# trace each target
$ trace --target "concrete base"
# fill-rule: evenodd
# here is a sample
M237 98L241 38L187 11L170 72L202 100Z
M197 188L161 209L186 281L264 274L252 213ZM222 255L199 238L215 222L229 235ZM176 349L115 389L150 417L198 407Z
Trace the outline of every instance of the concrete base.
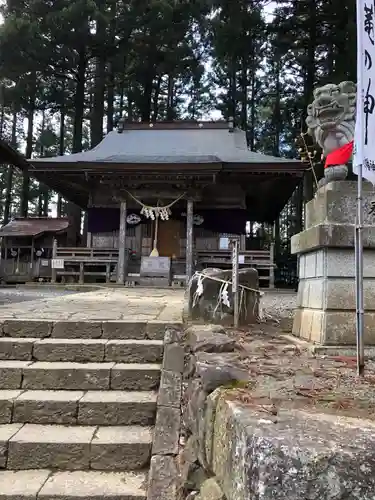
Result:
M356 345L355 255L354 250L354 241L355 227L353 223L355 219L356 182L331 182L319 189L316 196L306 207L306 230L292 237L292 253L299 255L299 281L297 304L292 331L294 335L311 342L324 345ZM364 327L365 345L375 345L375 225L370 224L373 220L366 211L364 234L364 302L365 312ZM365 211L374 197L373 189L364 189Z

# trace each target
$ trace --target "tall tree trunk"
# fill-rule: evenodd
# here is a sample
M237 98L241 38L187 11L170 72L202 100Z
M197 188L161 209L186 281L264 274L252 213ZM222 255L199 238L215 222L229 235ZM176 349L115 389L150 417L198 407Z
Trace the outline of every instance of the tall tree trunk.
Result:
M38 216L43 216L48 217L48 212L49 192L48 187L44 184L39 182L38 210ZM42 112L41 137L40 155L42 158L45 154L43 141L44 137L45 127L45 109Z
M2 138L3 134L4 125L5 119L5 85L2 84L0 87L0 107L1 105L0 114L0 138Z
M255 150L255 130L256 108L256 87L255 66L254 57L252 58L251 77L251 89L250 112L250 127L248 137L248 145L251 151Z
M33 150L33 138L34 118L35 108L36 94L36 85L37 75L33 74L33 79L31 83L30 94L28 106L27 118L28 122L27 132L26 149L26 157L27 159L31 158ZM29 191L30 179L28 170L25 168L23 171L21 198L20 211L21 217L28 217Z
M240 123L242 130L247 131L248 129L248 64L244 57L242 60L241 77L241 118Z
M64 138L65 130L65 105L64 88L63 91L63 97L62 104L60 110L60 119L59 142L59 154L60 156L64 155L65 149L65 140L64 142L65 136ZM57 204L57 217L62 217L63 207L63 202L62 197L60 193L58 193Z
M9 165L7 170L5 198L3 223L4 225L8 223L10 219L12 199L13 179L13 166ZM16 150L17 144L16 134L17 130L17 115L16 111L13 111L12 124L11 146Z
M233 56L231 63L230 74L230 108L231 116L233 119L234 124L237 125L237 83L236 66L237 66L235 57Z
M156 122L158 118L159 106L159 100L160 90L162 81L162 77L163 76L159 75L157 81L153 98L153 111L152 122Z
M140 112L141 116L141 120L144 122L149 122L151 117L151 110L152 92L153 88L154 74L150 71L145 75L145 79L143 83L143 89L142 104Z
M83 45L79 53L76 90L74 100L74 105L75 113L74 118L73 141L73 153L82 152L83 126L83 122L85 102L85 78L87 61L86 56L85 46ZM70 220L70 225L68 230L67 239L68 246L76 246L80 240L81 218L81 208L71 202L67 203L67 215Z
M274 140L273 155L277 157L280 155L280 147L281 125L281 108L280 104L281 92L280 76L281 64L280 57L279 54L276 58L276 72L275 76L276 80L275 87L275 99L273 116L274 134Z
M83 46L79 53L78 67L77 76L77 80L75 93L74 100L74 108L75 112L74 116L73 133L73 153L82 152L82 143L83 123L85 100L85 83L86 65L87 65L85 48Z
M106 23L103 16L106 5L106 0L96 0L99 6L99 10L96 24L97 28L95 39L98 52L95 63L93 103L91 127L91 147L94 147L102 141L103 137L103 127L104 113L106 74Z
M308 0L308 24L309 28L307 37L308 43L306 58L304 85L303 112L302 119L303 127L305 127L305 121L307 113L307 108L312 98L315 83L316 67L317 25L316 24L317 19L316 0ZM310 169L304 176L304 197L305 203L311 200L314 194L314 176Z
M169 121L173 121L174 117L174 79L172 75L168 75L168 88L167 99L166 120Z
M114 127L114 92L115 78L113 64L114 63L110 62L108 68L109 66L109 79L107 93L107 133L111 132Z

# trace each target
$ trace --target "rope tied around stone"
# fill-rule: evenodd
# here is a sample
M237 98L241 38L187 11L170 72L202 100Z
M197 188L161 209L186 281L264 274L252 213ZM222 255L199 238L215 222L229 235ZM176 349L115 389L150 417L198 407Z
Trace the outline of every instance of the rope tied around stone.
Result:
M231 280L226 280L222 279L209 275L199 272L195 272L193 277L198 277L197 288L194 293L193 300L193 308L198 303L199 298L203 293L203 281L206 279L210 279L217 282L222 283L218 296L218 298L214 313L214 315L220 306L225 305L230 308L229 298L228 300L227 292L228 286L233 284ZM240 290L240 300L239 309L241 313L242 309L247 316L247 307L246 302L244 299L245 290L255 293L257 295L257 299L255 300L253 308L253 314L258 306L260 306L260 299L264 294L264 293L256 289L251 288L244 285L239 284ZM261 319L262 313L260 309L260 314L257 315L259 321Z
M201 277L204 279L210 279L214 281L220 282L227 285L232 285L233 287L233 284L231 280L225 280L215 277L199 272L195 272L195 276ZM259 294L259 296L263 296L265 292L262 292L259 290L248 287L245 285L239 284L238 286L245 290L246 290Z

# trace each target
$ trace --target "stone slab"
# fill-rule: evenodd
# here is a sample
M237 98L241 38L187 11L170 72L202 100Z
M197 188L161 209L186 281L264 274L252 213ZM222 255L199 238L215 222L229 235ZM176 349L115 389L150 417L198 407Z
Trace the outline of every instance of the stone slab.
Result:
M352 278L332 278L300 279L298 288L297 305L299 307L312 309L352 311L356 311L355 286L355 280ZM363 285L364 291L364 307L366 311L375 311L375 279L364 279Z
M24 424L8 424L0 425L0 468L4 468L7 466L9 454L9 440L19 432L23 425Z
M294 254L304 253L324 247L339 248L354 248L354 225L332 224L322 224L311 227L291 237L291 253ZM370 249L375 250L375 226L365 226L363 229L363 245L365 249Z
M164 340L165 333L167 328L177 329L181 329L181 310L180 312L180 316L177 321L172 321L168 318L161 320L160 319L156 320L152 320L147 322L146 331L146 337L149 339L160 340ZM168 308L163 312L163 316L166 316L166 312L167 314L169 310ZM174 311L176 312L179 310L177 309Z
M159 386L160 376L160 365L156 364L143 364L131 363L127 364L119 363L113 367L111 374L111 389L118 390L145 390L147 391L155 389Z
M140 277L159 277L170 278L171 268L171 257L152 257L142 256L141 259Z
M14 401L21 393L23 391L17 390L0 390L0 424L7 424L12 422L12 418Z
M160 386L158 396L158 405L163 406L169 406L179 408L181 403L182 378L181 374L164 370L163 369L161 376Z
M32 363L29 361L1 361L0 366L0 387L3 389L20 389L21 387L23 374L24 370Z
M103 322L103 337L109 339L117 339L121 340L130 339L146 339L146 321L135 321L130 319L125 321L109 321Z
M312 490L315 498L357 498L363 500L372 500L375 486L374 448L375 442L375 422L305 411L279 410L277 416L271 416L265 412L221 399L217 409L213 447L212 470L225 495L227 500L235 500L251 498L261 490L263 500L285 499L292 500L299 500L311 497Z
M165 370L177 373L183 373L184 369L185 352L183 347L177 344L169 344L165 346L163 362L163 370Z
M40 424L75 424L77 420L78 401L83 397L84 392L80 391L57 391L43 390L41 391L26 391L19 396L14 403L13 416L13 420L17 422Z
M356 315L355 311L324 311L304 308L295 310L292 333L297 337L315 343L325 345L356 345ZM364 313L364 345L371 346L375 345L375 312Z
M179 408L159 406L157 412L152 451L153 455L177 455L179 446L181 419L181 412Z
M59 321L54 323L52 331L52 337L56 338L71 339L69 338L90 339L94 339L102 337L103 332L102 329L102 323L99 321Z
M131 363L156 363L161 361L163 357L163 342L159 340L109 340L105 347L105 360L109 361Z
M52 321L45 321L37 319L29 319L25 320L21 319L6 319L3 324L3 331L5 336L12 337L20 337L39 338L50 337L52 330Z
M22 428L9 442L9 446L7 468L12 469L36 469L51 468L75 470L80 469L88 469L90 464L90 444L95 433L96 427L25 424Z
M10 338L4 337L0 339L0 360L32 360L33 345L37 339L29 338Z
M178 489L178 470L175 457L156 455L152 457L150 466L149 481L147 500L176 500Z
M38 500L103 500L104 498L112 500L146 500L145 488L146 480L146 474L141 472L137 473L115 472L81 471L65 472L57 472L50 476L42 488L38 496Z
M102 339L94 339L90 338L84 339L68 339L52 338L50 339L43 339L35 342L33 352L34 358L38 361L66 361L82 363L87 362L100 362L104 360L105 344L106 346L107 341Z
M156 405L156 392L138 391L89 391L79 400L78 425L118 425L122 426L127 425L150 425L155 421Z
M217 325L196 325L190 327L186 330L187 342L192 352L217 352L215 353L224 352L232 352L236 350L236 341L225 334L225 329Z
M54 362L35 362L24 369L22 388L27 389L34 389L38 390L42 389L59 390L105 390L109 389L110 381L110 372L115 363L82 363Z
M128 426L124 427L99 427L96 432L91 444L91 468L95 470L132 470L143 469L148 463L151 455L152 437L152 433L151 428L138 426Z
M356 214L357 204L357 183L349 181L336 181L320 188L313 199L306 206L306 229L321 223L334 223L353 224L353 214ZM371 213L371 203L374 198L374 192L372 186L365 183L363 185L363 206L364 224L369 225L374 224L374 219Z
M0 500L37 500L37 495L51 474L51 471L47 470L29 470L27 471L0 471Z
M150 321L181 322L181 314L183 302L184 290L172 289L159 290L155 289L129 288L112 288L108 287L98 290L62 296L45 300L37 300L0 306L2 321L10 322L14 325L22 323L21 331L16 335L6 335L22 337L42 337L49 336L49 329L58 317L60 323L64 321L77 322L135 322L142 321L146 323ZM28 335L23 334L30 321L41 321L47 330L43 333L32 335L32 331L36 331L35 327L31 329ZM66 336L62 330L60 335ZM112 337L116 338L131 338L129 337ZM70 330L72 336L76 334ZM77 333L76 337L83 337ZM55 328L54 336L57 337Z

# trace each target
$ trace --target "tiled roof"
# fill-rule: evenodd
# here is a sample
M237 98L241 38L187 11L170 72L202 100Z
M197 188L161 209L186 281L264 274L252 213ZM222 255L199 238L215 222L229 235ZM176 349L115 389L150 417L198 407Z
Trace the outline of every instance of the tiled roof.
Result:
M122 132L112 131L93 149L85 152L51 158L32 159L31 163L116 163L127 164L179 163L242 163L265 164L280 164L301 163L296 160L284 159L250 151L247 146L245 132L235 129L231 131L227 128L217 129L200 127L187 129L179 128L162 129L156 128L129 129Z
M47 232L51 232L53 233L63 231L67 229L69 225L68 219L62 218L17 218L8 223L7 225L0 229L0 236L35 236Z

